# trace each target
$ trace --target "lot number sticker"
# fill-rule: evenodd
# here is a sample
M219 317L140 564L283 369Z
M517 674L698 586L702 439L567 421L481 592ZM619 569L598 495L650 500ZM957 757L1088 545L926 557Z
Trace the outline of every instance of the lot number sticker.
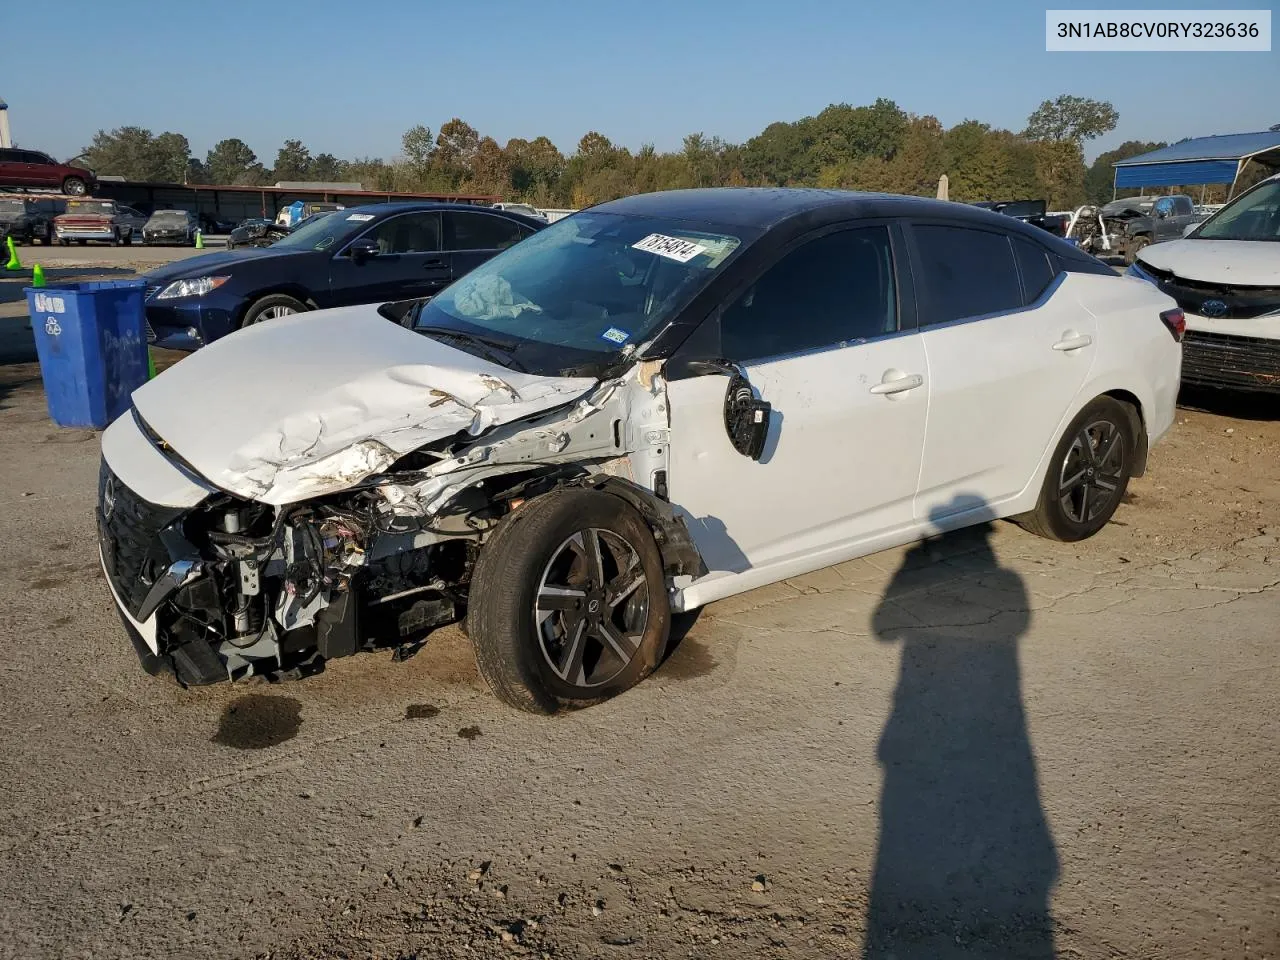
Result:
M352 214L347 217L347 221L362 222L370 221L374 219L374 215L364 214Z
M633 245L634 249L656 254L682 263L686 263L701 253L706 251L707 247L691 241L655 233L650 235Z
M599 335L601 339L620 345L625 343L630 337L630 333L619 328L611 327Z

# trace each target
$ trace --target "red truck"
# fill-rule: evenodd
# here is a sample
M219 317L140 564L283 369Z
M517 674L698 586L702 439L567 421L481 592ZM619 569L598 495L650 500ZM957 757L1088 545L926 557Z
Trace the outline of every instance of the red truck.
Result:
M134 209L110 200L82 199L67 201L66 212L54 218L54 235L60 244L66 245L73 241L83 244L90 240L107 241L113 245L130 244L135 234L140 233L148 218Z
M69 196L87 196L93 193L97 184L96 176L88 169L58 162L47 154L37 151L15 148L0 148L0 186L47 190L58 190Z

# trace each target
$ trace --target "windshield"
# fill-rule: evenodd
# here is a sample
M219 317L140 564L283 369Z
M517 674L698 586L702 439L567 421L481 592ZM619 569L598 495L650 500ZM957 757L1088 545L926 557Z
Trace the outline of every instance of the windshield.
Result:
M272 244L272 247L315 250L320 251L330 249L334 244L344 240L366 226L368 221L373 219L373 215L356 213L345 216L337 216L330 212L315 214L303 221L289 234Z
M21 215L25 213L25 207L22 201L12 200L0 200L0 214L11 215Z
M109 201L68 201L67 206L67 212L75 214L98 214L113 215L115 211L114 203Z
M1193 239L1215 239L1263 241L1280 241L1280 180L1273 180L1239 197L1201 225L1194 235Z
M177 210L162 210L156 212L151 216L150 220L158 223L186 223L190 215L185 211Z
M565 219L525 239L456 282L420 309L414 327L430 334L429 328L454 330L504 344L516 367L543 374L583 373L603 369L659 331L735 255L744 240L708 224L584 212Z

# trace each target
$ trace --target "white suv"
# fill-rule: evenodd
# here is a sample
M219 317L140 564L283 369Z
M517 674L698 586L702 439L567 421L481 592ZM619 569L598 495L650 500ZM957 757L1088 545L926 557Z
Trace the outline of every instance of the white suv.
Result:
M1280 394L1280 176L1273 177L1251 188L1180 239L1144 248L1128 273L1151 282L1176 300L1185 313L1188 330L1184 343L1183 380L1187 384Z

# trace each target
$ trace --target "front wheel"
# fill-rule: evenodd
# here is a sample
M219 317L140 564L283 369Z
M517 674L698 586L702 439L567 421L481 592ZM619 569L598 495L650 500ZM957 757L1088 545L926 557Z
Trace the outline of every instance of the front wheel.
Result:
M1053 453L1036 508L1033 512L1015 519L1028 531L1050 539L1069 542L1083 540L1097 533L1111 518L1122 500L1132 473L1136 440L1129 410L1117 400L1103 395L1091 401L1071 422Z
M481 551L471 584L467 631L473 642L479 671L498 698L522 710L544 714L600 702L629 689L653 671L665 650L670 628L670 612L661 557L650 528L633 507L608 492L564 488L539 497L506 517Z
M62 192L67 195L74 196L84 196L87 192L87 185L83 179L76 177L67 177L62 184Z
M257 301L250 306L241 324L244 327L269 320L280 318L307 311L306 305L292 297L281 294L272 294Z
M1125 259L1126 265L1132 265L1136 260L1139 252L1151 243L1150 237L1144 235L1137 237L1129 247Z

